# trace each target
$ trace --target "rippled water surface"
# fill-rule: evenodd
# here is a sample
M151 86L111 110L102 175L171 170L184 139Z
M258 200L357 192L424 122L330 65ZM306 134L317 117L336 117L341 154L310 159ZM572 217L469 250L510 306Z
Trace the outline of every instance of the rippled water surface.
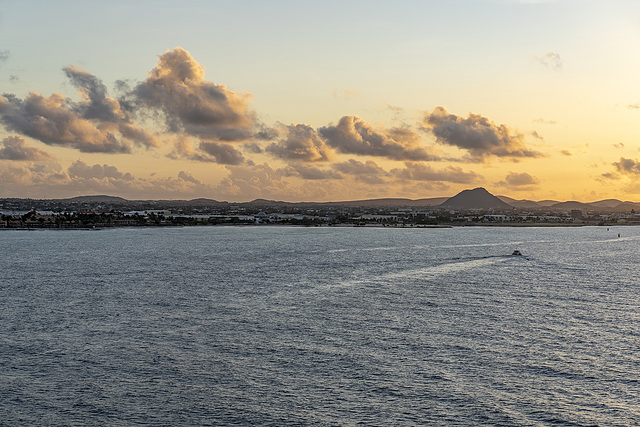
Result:
M371 228L208 227L204 228L122 229L95 231L0 231L0 425L509 425L640 425L640 227L395 229ZM514 249L522 250L523 257L509 256Z

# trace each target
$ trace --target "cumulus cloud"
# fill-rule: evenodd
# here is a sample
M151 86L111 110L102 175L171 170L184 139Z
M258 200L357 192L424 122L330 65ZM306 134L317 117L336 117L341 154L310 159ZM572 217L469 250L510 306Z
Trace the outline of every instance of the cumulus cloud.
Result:
M386 178L389 177L389 173L384 170L373 161L369 160L363 163L354 159L349 159L348 161L335 164L332 166L335 170L346 175L352 176L360 181L367 182L373 184L380 184L386 182Z
M70 107L70 103L63 95L55 93L49 97L45 97L35 92L30 92L25 99L21 100L11 95L0 96L0 119L6 128L38 140L46 144L64 146L77 149L83 152L126 153L131 152L131 147L117 138L113 133L100 128L90 121L83 118Z
M63 70L72 83L83 97L83 101L78 106L79 113L86 119L97 119L101 121L116 122L129 119L121 109L119 102L114 99L107 96L107 88L98 78L86 71L76 66L66 66Z
M213 142L201 142L199 146L201 150L214 159L216 163L228 165L239 165L243 163L245 159L239 151L229 144Z
M123 111L119 101L107 96L106 87L98 78L86 71L71 65L62 69L83 98L77 103L55 92L49 98L33 91L23 100L8 94L0 97L0 120L7 129L29 136L46 144L63 146L85 152L118 153L128 153L132 151L133 146L158 147L159 143L157 136L150 132L133 124L130 115Z
M426 113L424 120L425 130L430 131L436 138L437 142L457 147L468 151L474 161L482 161L489 156L506 157L514 159L523 158L533 158L544 157L543 153L528 149L525 145L523 135L513 131L504 124L498 125L481 115L470 113L467 118L451 114L443 107L438 106L432 113Z
M78 160L71 165L68 169L68 175L75 178L94 179L100 180L105 179L125 180L129 181L133 180L133 176L129 173L121 173L115 166L95 164L91 166L80 160Z
M214 192L213 188L199 182L186 172L180 174L176 177L145 179L134 177L131 173L118 170L115 166L104 164L95 164L91 165L79 160L64 170L58 163L0 162L0 185L3 189L5 195L20 197L40 197L44 194L56 193L56 197L69 197L90 194L117 194L128 199L156 199L213 196Z
M47 160L53 157L48 153L35 147L29 146L23 138L18 136L10 136L3 139L0 143L0 159L4 160L25 161L32 161Z
M544 66L553 70L558 71L562 69L563 64L559 54L555 52L549 52L539 57L537 55L534 59Z
M326 139L328 145L345 154L385 157L394 160L435 160L435 156L431 155L425 148L420 145L420 139L418 134L408 128L395 128L387 129L375 127L356 116L343 116L336 125L331 125L321 128L317 131Z
M416 181L423 181L427 182L436 181L467 184L479 181L482 177L478 174L472 171L466 172L459 167L449 166L440 170L435 170L429 165L421 163L411 162L406 162L404 169L397 168L390 171L395 177L405 180Z
M283 178L283 171L274 169L267 162L259 165L248 165L232 166L228 167L230 173L216 188L216 192L222 194L232 197L267 198L285 194L296 194L297 192Z
M237 94L225 87L205 80L204 68L184 49L177 47L160 56L157 66L148 74L148 78L136 86L126 97L129 104L148 109L152 113L161 112L168 130L175 133L183 133L209 140L226 141L240 141L252 138L257 124L255 115L249 108L248 102L249 96Z
M315 180L338 179L342 179L342 175L332 170L321 169L316 167L303 164L294 164L284 168L283 173L286 176L292 176L301 178L307 180Z
M278 158L288 160L294 160L306 162L327 162L330 158L330 150L319 135L311 126L303 124L284 126L285 137L282 139L267 146L266 151Z
M539 184L539 180L535 177L527 173L523 173L509 172L503 181L496 182L496 186L503 187L513 190L530 190L534 188Z

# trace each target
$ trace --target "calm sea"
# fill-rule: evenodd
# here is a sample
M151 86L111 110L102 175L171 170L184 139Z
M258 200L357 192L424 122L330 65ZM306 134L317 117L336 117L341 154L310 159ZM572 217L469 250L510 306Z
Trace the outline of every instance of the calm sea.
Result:
M601 426L640 425L640 227L391 229L387 228L309 228L254 226L83 231L0 231L0 425L273 425L409 425ZM524 257L509 255L518 248Z

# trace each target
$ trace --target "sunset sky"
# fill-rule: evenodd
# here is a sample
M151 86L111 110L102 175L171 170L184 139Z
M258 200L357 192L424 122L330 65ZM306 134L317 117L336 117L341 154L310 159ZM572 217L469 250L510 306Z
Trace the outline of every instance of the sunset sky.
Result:
M560 0L318 1L22 1L0 0L0 197L54 198L101 194L137 199L190 199L200 197L231 201L248 201L259 198L293 201L325 201L395 197L420 198L450 196L464 189L482 186L494 194L517 198L591 201L610 198L640 202L640 2L635 0L579 1Z

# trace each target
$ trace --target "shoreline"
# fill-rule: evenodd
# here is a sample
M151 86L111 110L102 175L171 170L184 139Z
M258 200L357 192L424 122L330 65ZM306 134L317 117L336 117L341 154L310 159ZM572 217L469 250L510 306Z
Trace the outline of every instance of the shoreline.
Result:
M627 227L640 225L640 223L593 224L565 224L543 223L522 224L516 223L472 224L448 224L426 225L396 225L374 224L348 224L313 224L309 225L305 224L211 224L189 225L174 224L160 225L142 225L138 226L132 225L123 226L69 227L0 227L0 231L40 231L44 230L57 231L96 231L120 229L150 229L173 228L214 227L283 227L306 228L379 228L402 229L440 229L463 228L474 228L478 227L487 228L502 228L506 227L519 228L565 228L588 227Z

